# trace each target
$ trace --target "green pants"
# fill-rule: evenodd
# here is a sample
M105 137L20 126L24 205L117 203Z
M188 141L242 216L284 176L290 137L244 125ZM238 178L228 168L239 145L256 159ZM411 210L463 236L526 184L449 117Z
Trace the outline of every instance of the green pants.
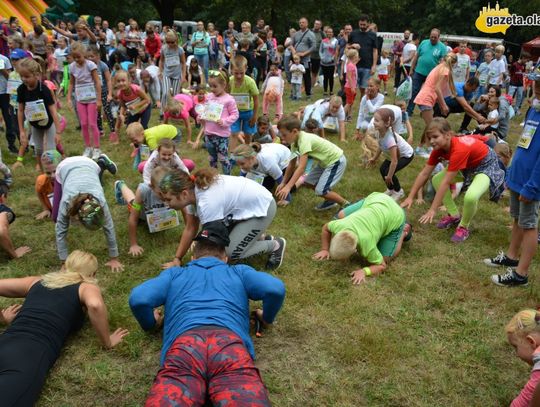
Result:
M490 178L486 175L482 173L475 175L471 183L464 196L464 203L463 212L460 225L468 229L468 227L477 210L478 203L482 195L488 191L490 186ZM449 214L453 216L459 216L459 211L452 196L450 189L448 189L444 195L443 202ZM432 183L435 189L437 191L448 170L446 169L433 176Z

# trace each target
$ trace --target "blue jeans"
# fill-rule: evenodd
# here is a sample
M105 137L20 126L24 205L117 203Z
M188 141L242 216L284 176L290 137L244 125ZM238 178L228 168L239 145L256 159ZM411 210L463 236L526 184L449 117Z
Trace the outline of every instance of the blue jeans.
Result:
M523 86L514 86L510 85L509 89L509 93L514 99L514 106L517 112L518 111L522 108L521 107L523 99Z
M205 76L206 82L207 83L208 83L208 79L209 61L209 57L208 53L204 54L198 55L195 54L194 56L196 59L198 63L202 68Z
M427 77L427 76L420 74L415 71L412 77L412 95L407 108L407 112L409 116L412 116L414 109L415 105L414 100L418 94Z
M371 71L369 68L365 68L357 67L357 82L358 88L366 89L368 86L368 81L371 76Z

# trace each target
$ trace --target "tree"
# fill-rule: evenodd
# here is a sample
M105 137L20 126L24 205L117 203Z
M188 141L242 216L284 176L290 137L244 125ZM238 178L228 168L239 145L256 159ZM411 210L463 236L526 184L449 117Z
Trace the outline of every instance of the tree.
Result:
M159 14L161 22L163 26L172 26L173 24L174 18L175 0L151 0L151 4L152 3Z

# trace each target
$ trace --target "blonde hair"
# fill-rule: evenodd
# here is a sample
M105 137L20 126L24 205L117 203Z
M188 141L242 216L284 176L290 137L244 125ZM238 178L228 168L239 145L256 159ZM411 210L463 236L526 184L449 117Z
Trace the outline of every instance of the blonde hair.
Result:
M144 128L140 122L134 122L130 124L129 124L126 129L126 133L127 135L130 139L139 136L142 132L144 135Z
M373 83L379 88L380 88L381 82L378 78L373 76L374 77L369 78L368 83L371 81Z
M346 53L346 55L348 59L352 59L359 56L358 51L354 49L349 49Z
M67 258L65 262L65 271L52 272L44 275L41 282L44 287L51 289L59 289L73 284L84 283L97 284L97 280L95 277L98 267L98 263L97 259L93 254L75 249Z
M363 161L367 166L367 162L375 158L379 151L379 144L371 132L368 132L364 137L361 142L360 146L363 160Z
M500 52L504 54L505 50L505 47L503 45L499 45L495 47L495 52Z
M533 332L537 332L540 333L540 315L537 310L531 309L525 309L515 314L505 328L506 335L515 335L519 336L524 337Z
M117 87L117 82L118 78L123 77L124 77L126 81L127 81L129 85L131 82L130 76L129 76L128 72L122 69L120 69L116 71L113 77L113 86L116 87Z
M216 182L219 176L217 170L210 168L205 168L197 171L191 175L177 169L171 169L162 177L159 183L159 188L163 194L170 193L174 195L178 195L185 190L191 190L196 187L202 190L208 189L213 184Z
M168 169L162 166L157 166L152 170L151 175L151 179L150 183L152 187L156 188L159 187L160 182L161 180L168 171Z
M253 142L249 144L242 144L235 148L233 152L233 156L237 159L246 159L251 157L255 157L261 150L261 144L257 142Z
M83 56L85 55L87 51L87 47L82 43L78 41L73 41L75 42L72 42L70 47L71 49L71 53L76 52L82 54Z
M337 260L345 260L352 256L356 251L358 240L356 236L353 232L346 230L339 232L331 239L330 245L329 252L331 258Z
M173 30L168 30L166 34L165 35L165 40L174 41L178 42L178 38L176 34Z
M338 106L336 105L342 106L342 99L340 96L334 95L329 100L329 104L333 106Z
M509 165L513 153L511 148L509 144L500 142L495 145L494 150L497 155L506 167Z
M244 56L240 55L237 55L231 59L231 64L233 69L241 69L245 70L247 68L247 64L248 64L247 60Z
M174 116L175 116L179 115L183 108L184 104L180 101L176 99L169 94L167 97L165 108L164 110Z
M445 66L448 70L448 83L450 91L453 97L456 97L456 90L453 77L453 66L457 61L457 55L454 53L450 53L445 56L443 61L439 66L439 70L443 69Z
M25 58L21 60L20 59L17 69L20 70L24 69L27 70L34 75L39 76L42 74L42 69L40 64L35 60L31 58Z

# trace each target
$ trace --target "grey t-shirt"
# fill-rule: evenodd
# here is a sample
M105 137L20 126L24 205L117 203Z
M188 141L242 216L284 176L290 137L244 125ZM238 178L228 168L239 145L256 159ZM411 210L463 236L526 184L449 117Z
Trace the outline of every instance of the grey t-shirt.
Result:
M322 39L326 37L322 31L323 30L315 31L311 30L315 38L315 48L312 52L310 57L313 59L319 60L320 59L319 50Z
M307 29L306 31L297 31L294 36L292 40L293 41L293 45L297 52L304 52L309 51L307 55L302 58L302 63L310 62L310 54L316 50L318 53L318 49L316 46L316 38L314 34L311 30Z
M183 48L179 47L175 49L170 49L167 45L163 45L161 51L161 58L163 58L164 75L170 78L179 79L182 75L182 64L181 57L184 53Z
M150 186L144 183L140 183L138 186L141 196L143 203L143 209L139 213L139 219L146 221L146 214L153 209L160 208L164 208L168 206L152 191Z
M505 96L501 95L499 98L499 106L498 110L499 114L499 119L498 124L497 133L500 138L505 139L507 136L509 128L509 124L510 106Z

